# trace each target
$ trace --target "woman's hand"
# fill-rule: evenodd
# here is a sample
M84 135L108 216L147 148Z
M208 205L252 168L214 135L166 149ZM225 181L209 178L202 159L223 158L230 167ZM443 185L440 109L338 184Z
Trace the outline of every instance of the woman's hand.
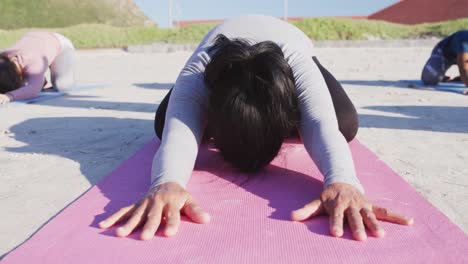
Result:
M0 94L0 104L5 104L10 102L11 100L10 96L9 96L5 94Z
M351 185L344 183L335 183L328 186L322 193L320 199L315 200L301 208L292 212L290 217L294 221L302 221L325 212L330 216L330 232L332 236L339 237L343 236L343 225L345 217L355 239L362 241L367 239L365 228L367 228L374 237L382 237L386 234L383 229L379 224L378 220L391 222L403 225L413 225L413 219L396 214L386 209L374 205L366 199L364 195L360 193L358 189Z
M460 76L465 86L468 86L468 52L462 52L457 55L457 62L459 70Z
M164 236L172 236L177 233L181 220L181 211L195 223L204 224L210 222L210 215L200 208L189 193L177 183L169 182L157 186L155 191L138 202L127 207L122 208L111 216L99 223L99 227L105 229L109 228L119 222L126 221L124 225L116 229L116 235L120 237L125 237L131 234L138 226L143 226L140 239L145 240L149 240L153 238L161 223L164 221L165 225Z

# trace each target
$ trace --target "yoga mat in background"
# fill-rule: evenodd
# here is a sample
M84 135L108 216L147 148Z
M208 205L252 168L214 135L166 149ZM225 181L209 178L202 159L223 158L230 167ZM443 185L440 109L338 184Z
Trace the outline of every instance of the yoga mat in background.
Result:
M459 82L442 82L437 85L428 85L424 84L421 80L403 80L401 81L407 83L409 88L417 88L426 89L431 88L437 90L451 92L462 94L466 91L468 91L468 87L466 87L463 83Z
M42 92L36 97L28 99L15 101L8 104L18 104L20 105L25 104L29 104L38 102L48 100L55 98L60 97L66 94L67 93L55 91L53 92Z
M384 239L369 238L365 243L352 240L348 229L343 239L333 238L328 235L328 217L322 217L299 223L289 221L290 211L317 197L322 189L321 177L301 144L288 143L272 164L255 178L249 181L231 170L221 159L218 153L202 145L196 167L188 188L200 203L212 216L212 222L206 226L183 221L178 235L168 239L158 234L153 240L145 242L138 240L139 232L128 238L115 238L112 230L97 229L97 223L121 207L128 205L144 195L150 182L150 168L158 143L151 142L47 224L28 241L4 258L2 264L45 263L64 263L71 264L94 263L131 263L135 264L152 263L322 263L468 263L468 237L371 152L355 140L351 145L358 173L366 189L368 197L378 204L415 218L415 225L411 227L382 223L387 233Z
M77 86L72 90L64 92L58 91L54 89L49 89L54 91L48 91L42 92L36 97L28 99L16 101L10 103L8 104L15 105L21 105L34 103L52 99L63 96L69 94L74 94L74 92L78 92L83 91L106 87L108 85L81 85Z

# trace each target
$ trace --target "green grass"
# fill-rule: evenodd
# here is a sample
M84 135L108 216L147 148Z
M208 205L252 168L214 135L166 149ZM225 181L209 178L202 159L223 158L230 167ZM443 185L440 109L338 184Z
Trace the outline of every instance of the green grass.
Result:
M145 44L155 42L180 43L198 43L213 25L196 25L184 28L174 29L162 29L154 27L117 27L108 25L96 24L85 24L64 28L53 28L48 30L60 33L71 39L76 48L108 48L123 47L138 44ZM0 30L0 49L6 48L12 45L23 34L28 31L34 29L22 29L18 30Z
M406 38L411 31L412 27L404 25L388 23L387 22L358 19L334 18L311 18L292 23L295 25L306 33L311 38L315 40L360 40L372 38L387 39L397 39Z
M138 8L130 0L0 0L0 28L5 29L17 29L30 27L53 28L66 27L86 23L106 24L117 26L142 26L148 20Z
M422 29L422 30L419 35L427 35L439 37L443 37L449 35L454 32L463 29L468 29L468 18L464 18L466 19L460 19L447 22L436 23L428 24L423 24L419 25Z
M377 39L405 39L431 36L442 37L446 36L458 30L468 28L468 19L463 19L440 23L424 24L410 26L377 21L333 18L312 18L292 23L302 30L311 38L315 40L354 40ZM202 40L203 37L215 24L202 24L176 29L164 29L153 27L118 27L109 25L97 24L83 24L80 25L62 28L53 28L48 30L58 32L70 38L77 48L99 48L122 47L130 45L151 43L156 42L179 43L188 43L195 44ZM0 49L12 45L23 33L31 29L20 29L18 30L0 30Z
M315 40L355 40L378 39L406 39L426 37L430 36L439 37L443 37L459 30L468 28L468 19L460 19L446 22L421 24L417 25L405 25L373 20L337 18L312 18L299 21L293 23L307 34L311 38Z

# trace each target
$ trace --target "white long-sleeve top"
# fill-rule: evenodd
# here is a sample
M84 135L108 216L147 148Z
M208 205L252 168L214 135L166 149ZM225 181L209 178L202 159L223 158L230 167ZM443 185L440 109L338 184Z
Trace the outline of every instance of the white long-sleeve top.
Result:
M188 61L178 77L169 100L163 134L160 147L154 158L152 166L152 181L150 192L160 184L168 182L176 182L185 187L192 173L200 144L207 121L209 91L204 80L204 70L210 59L209 49L218 35L223 34L229 38L243 38L255 43L266 41L272 41L281 47L286 59L294 74L296 89L301 117L299 129L305 148L323 175L325 186L338 182L348 183L356 187L362 192L364 191L357 177L349 147L346 140L339 130L336 116L331 97L323 77L318 67L312 59L314 48L312 42L301 30L290 24L275 18L261 15L248 15L227 20L213 28L205 37Z

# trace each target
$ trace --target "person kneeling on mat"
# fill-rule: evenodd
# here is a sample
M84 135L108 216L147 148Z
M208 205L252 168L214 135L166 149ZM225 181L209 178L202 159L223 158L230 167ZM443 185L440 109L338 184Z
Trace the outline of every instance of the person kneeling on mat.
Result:
M71 41L62 35L56 33L44 31L33 31L25 34L11 47L0 54L0 104L4 104L13 101L29 99L37 96L41 91L46 83L45 74L48 68L50 68L51 80L53 86L56 90L63 91L72 89L75 84L74 68L75 66L75 49Z
M435 85L443 81L461 81L468 87L468 30L460 30L445 38L438 43L433 50L431 55L424 67L421 78L426 85ZM460 75L459 77L451 78L445 75L450 66L457 64Z
M343 234L343 224L346 218L356 240L367 239L366 227L373 236L382 237L384 232L377 219L407 225L411 225L413 220L372 204L367 198L356 174L348 142L354 138L358 129L358 116L355 108L338 81L322 66L314 55L313 44L307 36L293 25L272 17L257 15L250 15L227 20L210 31L182 70L174 86L161 103L157 111L155 121L155 133L162 140L152 164L152 184L146 196L134 204L120 210L98 224L102 228L108 228L119 222L126 222L116 230L116 236L128 236L139 226L143 227L141 239L146 240L151 239L161 224L165 222L164 235L169 236L176 235L181 221L181 212L197 223L209 223L210 215L201 208L185 187L192 173L201 140L212 140L224 159L242 172L256 172L269 164L277 155L285 138L300 134L306 149L324 176L324 189L320 197L291 213L292 220L301 221L322 213L330 214L330 234L340 238Z

